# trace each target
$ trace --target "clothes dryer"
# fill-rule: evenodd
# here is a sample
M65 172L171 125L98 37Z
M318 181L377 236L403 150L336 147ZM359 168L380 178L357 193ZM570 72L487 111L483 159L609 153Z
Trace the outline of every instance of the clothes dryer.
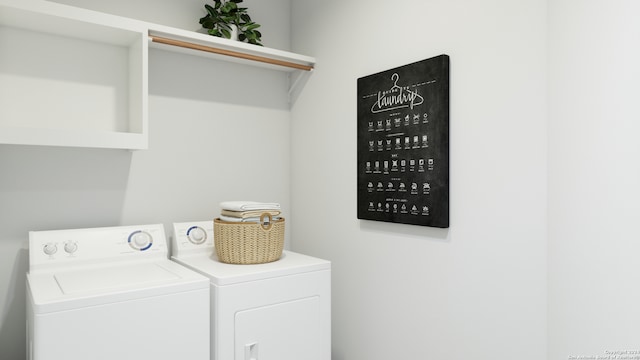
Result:
M91 360L136 359L171 360L179 359L209 360L209 279L168 259L168 249L163 224L152 225L29 232L29 270L27 277L27 353L30 360Z
M214 244L213 221L175 223L172 241L172 259L210 278L211 294L211 359L218 360L331 360L331 265L328 261L285 250L280 260L263 264L241 265L221 263L215 254Z

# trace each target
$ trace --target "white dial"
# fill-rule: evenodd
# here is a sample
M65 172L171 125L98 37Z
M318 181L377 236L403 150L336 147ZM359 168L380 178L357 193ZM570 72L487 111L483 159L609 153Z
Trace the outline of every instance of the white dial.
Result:
M52 255L56 253L57 251L57 245L54 243L47 243L44 247L43 249L44 253L48 255Z
M202 244L207 238L207 234L205 230L198 226L193 226L187 230L187 236L190 242L194 244Z
M76 252L78 248L78 246L77 242L73 241L69 241L65 243L64 248L65 252L69 253L67 254L72 254Z
M131 247L136 250L143 251L148 250L152 246L153 242L152 236L148 233L143 231L136 231L131 233L128 238L128 242Z

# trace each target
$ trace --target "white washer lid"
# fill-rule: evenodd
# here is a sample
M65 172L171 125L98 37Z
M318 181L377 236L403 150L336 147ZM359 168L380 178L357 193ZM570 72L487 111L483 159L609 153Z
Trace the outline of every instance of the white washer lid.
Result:
M155 262L123 264L70 270L55 272L40 272L27 274L27 283L29 294L29 300L33 303L34 313L47 313L118 302L189 291L209 288L209 280L205 277L172 261L164 260Z
M289 251L284 251L282 257L278 260L273 262L261 264L250 264L246 265L228 264L220 262L214 252L207 254L203 253L172 257L172 259L208 277L212 283L220 286L244 282L290 275L314 271L327 270L331 268L331 264L329 261Z
M147 286L163 282L180 279L177 275L158 265L153 263L151 264L136 264L125 267L117 268L100 268L81 271L65 272L54 274L54 277L58 284L63 294L75 294L87 292L102 291L111 289L128 288L135 286Z

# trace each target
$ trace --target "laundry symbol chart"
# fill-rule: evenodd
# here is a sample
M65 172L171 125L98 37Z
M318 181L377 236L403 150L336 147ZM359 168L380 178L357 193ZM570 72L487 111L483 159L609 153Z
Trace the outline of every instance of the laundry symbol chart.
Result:
M359 219L445 228L449 227L449 59L446 54L359 78L357 84L358 92L357 103L357 158L358 162L357 215Z

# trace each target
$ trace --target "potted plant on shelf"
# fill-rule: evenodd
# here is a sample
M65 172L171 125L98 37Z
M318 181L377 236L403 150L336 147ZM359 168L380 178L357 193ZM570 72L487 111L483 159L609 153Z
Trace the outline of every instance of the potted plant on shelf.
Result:
M261 26L252 21L248 13L246 8L237 6L244 0L214 0L214 5L205 4L204 6L207 12L206 16L202 17L199 21L203 28L208 29L208 33L213 36L223 37L229 39L234 38L237 32L237 40L241 41L245 41L249 43L262 46L261 41L262 34L257 29Z

